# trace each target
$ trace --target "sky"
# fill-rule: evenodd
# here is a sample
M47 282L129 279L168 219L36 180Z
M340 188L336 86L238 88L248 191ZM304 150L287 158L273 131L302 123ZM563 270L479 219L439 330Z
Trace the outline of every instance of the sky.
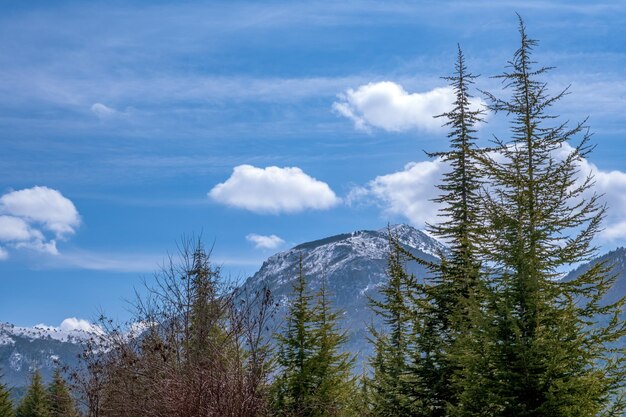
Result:
M582 172L593 172L609 209L604 229L596 241L603 253L626 243L626 1L460 1L360 2L114 1L101 2L59 1L1 2L0 7L0 320L24 326L91 322L102 313L120 321L129 320L134 290L147 283L184 237L199 236L212 251L212 259L230 279L240 281L254 273L268 256L303 242L353 230L380 229L391 223L408 223L420 228L436 218L435 186L446 166L423 152L446 150L446 131L433 116L449 109L451 93L442 77L452 73L459 43L472 73L481 75L476 84L474 106L485 104L481 90L507 96L498 80L490 77L502 73L518 45L517 12L524 18L530 36L540 41L533 56L540 65L556 67L544 77L553 94L569 86L570 93L554 106L554 113L573 123L587 118L597 148L581 166ZM506 117L489 114L479 130L482 145L494 136L506 138Z

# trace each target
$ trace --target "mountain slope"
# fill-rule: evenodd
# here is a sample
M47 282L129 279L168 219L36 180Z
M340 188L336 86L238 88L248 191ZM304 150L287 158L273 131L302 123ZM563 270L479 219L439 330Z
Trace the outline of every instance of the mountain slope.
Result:
M350 338L346 349L359 355L359 361L363 360L372 352L367 339L367 324L379 322L368 307L368 297L376 297L378 287L386 281L387 256L389 252L388 228L375 231L360 231L338 235L298 245L287 251L276 254L263 263L261 269L243 284L254 291L266 286L270 289L279 305L277 315L278 325L284 319L293 282L297 276L299 260L302 256L303 270L312 291L318 290L324 276L327 281L327 287L331 292L335 306L343 311L341 324L349 333ZM399 239L403 247L419 258L430 261L437 261L436 254L446 248L438 242L422 232L407 225L395 225L390 227L391 232ZM423 267L413 262L407 264L407 269L417 277L424 277L427 272Z
M60 365L73 366L77 364L78 355L83 349L82 342L95 336L93 332L76 329L66 329L55 327L40 325L32 327L20 327L7 323L0 323L0 375L3 375L2 381L11 387L23 387L28 384L31 372L38 368L41 372L45 381L49 380L54 369Z
M571 280L579 276L588 270L594 265L600 262L605 262L607 266L612 267L611 274L615 276L615 281L612 287L604 296L603 301L608 304L616 302L621 298L626 295L626 248L621 247L600 256L570 272L563 280Z

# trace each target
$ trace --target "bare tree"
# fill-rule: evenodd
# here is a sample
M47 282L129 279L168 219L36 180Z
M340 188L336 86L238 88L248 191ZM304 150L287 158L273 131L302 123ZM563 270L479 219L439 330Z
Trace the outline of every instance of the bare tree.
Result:
M248 290L239 290L222 278L220 269L210 263L210 252L205 250L200 240L191 238L182 240L177 258L171 257L147 288L147 295L137 295L135 318L130 330L124 331L108 322L104 321L106 353L96 358L85 353L86 372L76 373L75 377L90 417L124 417L128 416L173 417L242 417L263 416L267 414L266 397L268 378L271 369L269 344L264 335L274 309L271 293L266 289L253 293Z

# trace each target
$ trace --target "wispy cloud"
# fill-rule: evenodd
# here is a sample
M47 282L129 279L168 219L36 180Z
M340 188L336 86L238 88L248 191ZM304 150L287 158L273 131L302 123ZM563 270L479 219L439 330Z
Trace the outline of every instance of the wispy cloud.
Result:
M254 244L256 249L275 249L285 243L283 239L276 235L262 235L251 233L246 236L246 240Z

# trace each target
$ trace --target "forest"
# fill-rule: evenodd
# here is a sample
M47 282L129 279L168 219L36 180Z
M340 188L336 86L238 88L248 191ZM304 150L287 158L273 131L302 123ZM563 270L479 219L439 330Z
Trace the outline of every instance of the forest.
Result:
M564 270L595 257L594 239L599 232L607 209L594 189L594 178L581 176L580 161L594 150L586 120L572 124L553 113L553 108L569 91L551 92L545 79L552 68L534 62L533 53L539 42L530 37L520 17L517 49L497 76L503 90L496 92L474 90L475 75L469 70L460 45L451 75L444 77L456 95L451 110L437 116L448 132L447 150L433 150L428 156L445 160L451 167L437 186L441 220L428 226L428 232L448 245L432 263L411 255L389 232L388 280L369 304L384 326L369 325L369 340L374 352L361 373L355 370L355 354L344 349L349 330L341 327L342 312L334 306L332 293L324 285L314 292L307 286L307 269L300 263L284 320L273 321L278 302L269 288L253 292L227 281L211 259L211 253L198 238L182 240L178 257L171 257L144 294L136 298L132 332L102 316L103 334L85 345L78 370L60 366L47 387L36 370L21 402L12 404L9 387L0 385L0 417L266 417L345 417L462 416L525 417L622 416L626 407L624 353L618 343L626 333L622 313L626 297L609 304L602 300L614 281L610 266L599 262L572 281L560 280ZM484 128L486 111L506 121L509 130L505 137L493 136ZM431 272L426 278L406 272L408 263L419 263ZM472 97L484 97L486 108L473 106ZM477 146L479 140L490 142L488 147Z

